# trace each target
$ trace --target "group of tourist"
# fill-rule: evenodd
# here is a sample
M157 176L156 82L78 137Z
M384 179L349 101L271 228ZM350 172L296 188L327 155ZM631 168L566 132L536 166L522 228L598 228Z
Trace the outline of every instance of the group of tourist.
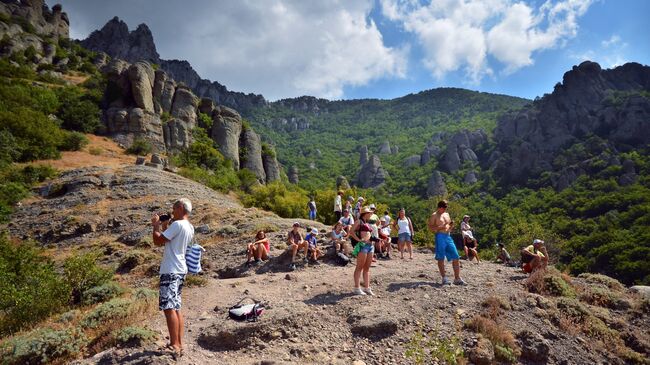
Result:
M364 197L359 197L353 207L354 199L349 199L342 205L343 192L339 192L335 201L335 211L337 218L330 235L333 248L338 253L345 252L349 241L353 248L351 254L357 258L353 274L354 295L374 295L370 285L370 269L373 261L379 258L391 259L392 244L391 231L397 232L396 240L401 260L408 252L408 258L413 259L412 243L415 231L411 220L403 208L399 210L397 218L393 219L386 210L381 218L376 213L375 204L364 206ZM152 219L153 243L157 246L164 246L162 262L160 268L160 284L159 307L165 314L170 340L166 347L176 356L181 356L183 349L182 337L184 322L181 313L181 294L187 270L185 253L194 236L194 228L187 220L192 211L192 202L183 198L173 203L173 213L168 217L154 215ZM435 234L435 255L443 286L452 284L445 271L445 259L453 264L454 285L467 285L460 275L459 254L451 235L455 224L447 211L448 202L441 200L427 222L428 229ZM295 269L295 257L300 250L306 260L316 261L323 254L317 244L319 231L313 227L306 236L302 236L300 223L296 222L287 235L287 246L291 253L291 269ZM543 241L535 239L532 244L521 250L522 268L527 274L547 267L549 255ZM253 242L247 244L247 263L258 263L270 257L270 242L264 231L258 231ZM467 259L480 261L477 249L478 244L469 223L470 217L465 214L460 227ZM512 260L504 245L500 243L497 260L510 265ZM310 206L310 218L315 218L316 206L312 198Z

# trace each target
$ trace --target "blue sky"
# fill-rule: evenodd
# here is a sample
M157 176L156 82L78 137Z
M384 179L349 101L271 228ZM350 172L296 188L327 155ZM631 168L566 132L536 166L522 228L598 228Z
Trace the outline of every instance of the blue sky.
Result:
M531 98L549 92L567 70L586 59L598 62L605 68L633 61L650 65L650 0L550 0L546 1L476 0L326 0L318 1L286 0L248 1L208 0L169 1L143 0L137 1L63 0L64 9L71 17L71 37L84 38L93 30L100 28L113 16L120 16L133 30L140 23L147 23L152 30L160 56L166 59L187 59L202 77L218 81L235 91L259 93L272 100L306 94L333 99L370 98L392 98L437 87L456 87Z

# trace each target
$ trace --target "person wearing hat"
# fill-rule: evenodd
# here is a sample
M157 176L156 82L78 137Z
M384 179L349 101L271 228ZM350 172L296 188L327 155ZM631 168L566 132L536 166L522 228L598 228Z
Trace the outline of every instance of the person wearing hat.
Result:
M334 213L336 221L338 221L341 217L343 208L342 205L342 197L344 194L344 192L339 190L334 200Z
M474 237L469 224L470 216L465 214L461 223L461 233L463 240L463 244L465 253L467 260L472 261L474 256L480 264L480 259L478 255L477 248L478 244L476 239Z
M360 218L354 225L350 231L350 236L357 241L355 248L357 255L356 265L353 276L354 282L354 294L359 295L375 295L369 287L370 279L370 267L372 263L374 251L374 246L371 241L371 237L372 229L370 225L367 221L373 212L370 208L363 208L360 213ZM364 288L360 289L360 281L362 273L364 281Z
M460 277L460 269L459 256L454 242L450 235L453 225L450 215L446 212L448 205L447 200L442 200L438 202L436 211L430 217L428 223L429 230L435 233L435 256L442 279L442 284L447 286L451 284L445 273L445 265L444 260L451 261L454 274L454 285L467 285L465 281Z
M520 251L523 265L522 267L524 272L531 273L539 269L545 269L548 263L549 256L543 240L538 239L534 239L532 245L530 245Z
M354 225L355 221L355 220L350 213L349 209L344 209L343 211L343 215L339 220L338 222L341 223L345 232L348 233L350 232L350 228Z
M353 210L353 208L354 196L348 196L347 200L346 200L344 209L347 209L351 214Z
M307 243L308 249L308 257L312 259L315 263L320 256L321 252L317 245L318 229L312 228L309 234L304 238Z
M294 261L298 250L303 250L305 256L304 259L306 262L308 258L308 242L304 240L300 231L300 223L296 221L293 225L292 230L288 234L287 241L288 249L291 249L292 253L292 258L290 264L290 269L295 271L296 267Z

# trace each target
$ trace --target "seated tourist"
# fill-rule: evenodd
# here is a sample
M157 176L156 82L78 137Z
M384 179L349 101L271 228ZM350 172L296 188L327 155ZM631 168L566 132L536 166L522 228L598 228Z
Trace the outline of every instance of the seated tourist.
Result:
M532 244L521 250L521 257L523 265L522 267L524 272L531 273L539 269L545 269L548 263L548 253L544 245L544 241L539 239L535 239Z
M497 262L501 262L507 265L511 262L511 257L507 250L506 249L503 243L497 243L497 246L499 251L497 257Z
M307 261L308 245L307 241L304 241L301 233L300 232L300 223L294 222L292 230L288 234L287 241L288 249L292 251L292 256L290 266L290 270L295 270L296 267L294 261L298 250L303 250L305 256L303 260Z
M467 259L471 261L470 256L470 251L469 247L474 247L475 249L478 245L477 241L474 237L472 232L472 228L469 224L470 216L468 215L464 215L460 226L461 230L461 234L463 239L463 243L465 254Z
M344 209L342 214L344 215L337 221L342 224L342 228L344 229L346 233L349 233L350 228L353 226L355 221L350 212L348 209Z
M347 232L343 229L343 225L341 222L337 222L334 227L331 233L331 237L333 245L336 251L339 252L343 251L345 242L348 236Z
M258 231L255 237L255 242L247 244L247 264L250 264L252 259L255 259L255 264L261 263L261 260L267 260L269 257L270 249L270 245L269 240L266 236L264 231Z
M318 230L316 228L312 228L311 232L304 238L307 243L308 247L308 257L314 261L317 261L322 254L320 250L317 245Z

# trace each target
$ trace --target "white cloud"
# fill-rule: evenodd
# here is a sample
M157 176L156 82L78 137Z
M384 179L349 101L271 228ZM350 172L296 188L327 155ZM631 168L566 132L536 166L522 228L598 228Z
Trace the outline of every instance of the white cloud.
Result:
M490 56L497 60L507 73L513 72L520 68L533 64L535 52L562 45L567 40L576 36L578 28L577 19L587 11L593 0L575 0L547 1L537 8L525 3L508 0L432 0L427 5L411 0L381 0L382 12L386 18L401 23L404 29L415 34L427 57L422 63L438 78L453 70L464 69L469 80L477 84L483 76L492 74L492 67L488 61Z
M606 68L613 68L622 65L628 61L625 55L628 44L622 40L620 36L616 34L612 34L609 38L601 41L600 46L597 50L591 49L581 52L569 52L568 56L579 63L588 60L597 62Z
M377 79L406 77L408 45L387 47L375 23L368 18L375 0L324 0L314 1L292 0L195 0L191 1L125 0L102 1L98 0L61 0L71 17L72 34L83 39L93 29L101 28L106 21L116 15L127 22L132 30L143 21L151 28L160 56L165 59L187 59L201 76L224 84L231 90L259 93L272 100L308 94L321 97L342 98L344 87L363 85Z

